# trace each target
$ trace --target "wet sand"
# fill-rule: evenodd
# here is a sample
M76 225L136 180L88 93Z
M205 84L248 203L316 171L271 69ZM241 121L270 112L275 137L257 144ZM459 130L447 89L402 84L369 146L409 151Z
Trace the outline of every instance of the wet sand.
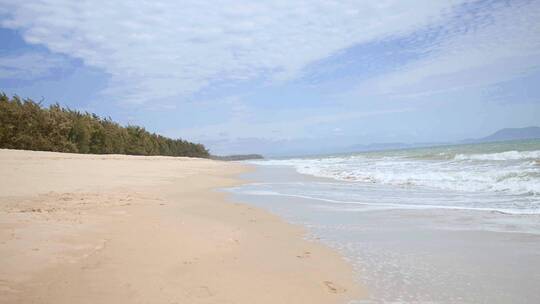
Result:
M498 212L463 210L379 208L375 206L332 202L305 197L279 195L279 193L302 193L310 184L319 183L318 192L329 188L329 184L336 186L339 181L297 174L294 169L268 166L259 166L256 171L241 176L255 182L232 190L235 199L244 200L255 207L264 208L286 219L291 223L304 225L313 237L343 253L353 264L358 273L358 278L369 291L368 299L360 303L523 303L540 303L540 271L540 216L503 214ZM374 193L382 195L383 190ZM355 187L364 187L359 183Z

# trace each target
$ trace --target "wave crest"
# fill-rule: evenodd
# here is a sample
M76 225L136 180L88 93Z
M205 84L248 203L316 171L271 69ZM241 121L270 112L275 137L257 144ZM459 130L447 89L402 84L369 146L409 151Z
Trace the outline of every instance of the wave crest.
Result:
M531 160L540 159L540 151L508 151L504 152L495 153L479 154L458 154L453 158L456 160L475 160L496 161L519 160Z
M417 186L448 190L468 192L496 192L517 195L540 195L540 169L538 165L540 157L540 150L533 151L511 151L492 153L454 153L455 158L437 159L419 157L415 158L405 152L400 155L390 155L383 154L378 157L371 155L367 157L361 155L337 156L322 158L313 158L259 161L253 162L262 165L292 166L301 174L352 182L384 184L406 187L412 187Z

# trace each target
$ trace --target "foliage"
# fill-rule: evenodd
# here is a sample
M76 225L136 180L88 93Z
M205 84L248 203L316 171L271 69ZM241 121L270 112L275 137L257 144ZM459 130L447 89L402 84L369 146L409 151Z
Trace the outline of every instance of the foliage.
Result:
M4 93L0 93L0 148L35 150L63 152L103 154L156 155L200 157L209 158L209 152L204 146L179 139L173 139L152 133L139 126L131 126L124 127L108 118L102 118L94 114L86 113L64 108L57 104L52 105L47 108L29 99L21 100L17 95L10 98Z

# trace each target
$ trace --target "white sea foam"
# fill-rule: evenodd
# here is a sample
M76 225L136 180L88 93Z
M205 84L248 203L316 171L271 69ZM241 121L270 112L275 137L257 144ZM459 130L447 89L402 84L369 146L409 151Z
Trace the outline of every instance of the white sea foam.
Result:
M540 149L532 151L511 151L492 153L479 153L431 152L427 155L444 155L438 158L428 157L423 154L417 155L416 151L397 154L380 154L337 156L321 158L312 158L260 161L254 162L261 165L282 166L293 166L299 173L345 181L367 183L385 184L403 187L412 187L417 186L464 192L488 192L505 193L515 195L540 195L540 167L538 163L540 156ZM456 155L449 160L448 154Z
M341 205L342 206L322 205L317 207L329 210L348 211L357 212L378 210L397 209L434 209L457 210L480 211L494 212L511 215L540 215L540 209L522 209L500 208L492 207L492 208L469 206L471 207L463 206L437 205L427 204L412 204L371 202L349 201L343 201L306 195L281 193L274 191L244 190L240 193L250 195L256 195L277 196L290 197L320 201L333 204Z
M508 282L515 281L530 272L527 266L538 264L531 252L538 252L535 241L540 233L540 140L535 143L519 143L476 145L318 157L260 161L255 162L265 167L257 171L256 175L262 182L242 185L233 190L237 193L258 196L247 200L283 216L294 223L306 225L314 237L342 251L355 265L372 289L388 298L378 297L372 302L397 303L431 301L437 301L426 296L434 289L443 293L450 289L457 292L446 302L453 303L463 302L463 292L479 281L485 282L485 273L490 273L493 290L497 292L501 278L508 278L508 269L498 261L507 261L520 270ZM286 166L304 174L328 178L306 178L272 166ZM536 281L530 276L523 283L525 291L534 290ZM466 255L456 261L456 252L466 247ZM496 301L509 292L504 290L492 298ZM483 258L487 250L493 250L490 260ZM486 300L483 293L477 302Z
M505 152L496 153L478 154L457 154L455 157L456 160L479 160L496 161L519 160L540 160L540 151L507 151Z

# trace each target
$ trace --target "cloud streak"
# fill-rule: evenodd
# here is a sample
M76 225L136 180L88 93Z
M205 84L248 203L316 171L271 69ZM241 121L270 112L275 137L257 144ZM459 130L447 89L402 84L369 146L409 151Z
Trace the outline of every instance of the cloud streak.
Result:
M489 3L476 10L462 12L444 27L444 35L429 45L425 46L420 50L426 54L414 61L398 67L394 70L360 84L355 94L390 96L396 98L405 98L438 94L473 87L485 87L527 75L540 69L540 5L532 1L517 1L506 3Z
M80 59L88 66L100 68L112 77L105 94L110 97L138 104L170 98L185 98L216 82L258 78L280 80L298 77L305 66L356 44L408 34L428 25L442 21L460 1L415 1L413 6L407 1L261 1L257 2L249 1L98 1L36 0L20 1L0 0L1 26L21 31L26 42L46 46L51 52L63 54Z
M24 53L0 57L0 79L9 80L33 80L44 77L51 76L53 70L66 66L66 60L60 56L53 56L35 52L28 52Z

